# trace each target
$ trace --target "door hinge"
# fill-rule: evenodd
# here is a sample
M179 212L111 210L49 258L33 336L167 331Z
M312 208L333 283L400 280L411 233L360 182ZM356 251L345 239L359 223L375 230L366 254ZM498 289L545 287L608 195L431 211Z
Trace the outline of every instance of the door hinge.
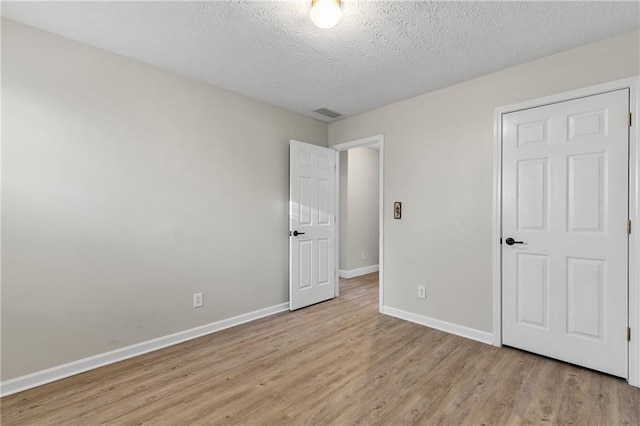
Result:
M632 125L632 114L630 111L628 114L628 127L631 127Z
M631 233L631 220L628 220L627 223L627 232L629 236Z
M627 341L631 341L631 329L629 326L627 329Z

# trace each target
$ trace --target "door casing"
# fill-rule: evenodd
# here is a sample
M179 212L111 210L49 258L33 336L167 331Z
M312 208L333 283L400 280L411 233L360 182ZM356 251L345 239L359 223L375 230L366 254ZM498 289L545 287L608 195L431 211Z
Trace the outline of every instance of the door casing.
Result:
M631 330L631 340L628 347L629 371L628 383L640 388L640 231L640 153L639 149L640 129L639 117L640 107L640 76L614 81L545 97L496 108L494 112L494 123L493 206L492 247L493 269L493 346L502 346L502 304L501 283L502 260L500 240L502 236L502 119L503 114L564 101L626 88L630 89L630 108L633 118L629 133L629 217L632 222L632 230L629 236L629 299L629 326Z
M383 303L384 269L384 166L384 135L381 134L351 141L330 146L336 151L336 158L335 162L336 166L335 191L336 226L335 251L335 296L339 297L339 249L340 239L339 210L340 212L339 201L340 196L339 189L339 156L341 152L352 148L378 146L379 148L379 312L382 312Z

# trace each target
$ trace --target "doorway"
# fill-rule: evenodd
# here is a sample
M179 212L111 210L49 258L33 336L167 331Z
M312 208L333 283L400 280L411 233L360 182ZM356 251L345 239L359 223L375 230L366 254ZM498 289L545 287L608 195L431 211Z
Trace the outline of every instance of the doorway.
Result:
M379 275L379 311L383 307L384 259L383 247L384 233L383 185L384 179L384 135L377 135L370 137L356 140L332 146L336 151L336 197L337 215L336 262L336 283L335 294L339 295L340 277L350 278L378 271ZM353 221L349 220L349 206L344 206L344 202L348 200L348 193L349 189L348 178L354 172L366 172L358 166L344 170L344 166L349 164L348 158L350 154L359 160L352 165L370 163L363 166L372 176L370 162L372 158L377 158L377 193L376 200L372 200L370 191L363 191L362 185L366 183L367 177L361 176L355 180L355 185L350 189L356 193L351 195L365 196L366 201L354 196L353 203L364 202L367 206L359 205ZM377 224L377 254L372 246L371 235L362 235L367 232L372 232L372 216ZM377 215L366 214L372 207L377 209ZM358 229L352 227L355 222ZM349 235L349 228L351 232L351 241ZM347 190L347 197L343 194Z
M636 231L631 229L631 223L640 220L638 205L638 131L635 117L638 111L638 78L632 78L499 108L495 112L494 213L494 346L509 345L627 378L630 384L639 386L638 360L639 290L638 275L640 247Z
M339 277L348 279L379 271L379 150L375 147L357 147L340 152L339 200L340 230L339 228L340 242Z

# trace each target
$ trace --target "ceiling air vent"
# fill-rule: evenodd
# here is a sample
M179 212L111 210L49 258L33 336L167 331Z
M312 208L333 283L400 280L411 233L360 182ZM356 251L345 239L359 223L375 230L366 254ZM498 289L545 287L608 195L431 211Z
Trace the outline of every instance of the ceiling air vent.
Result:
M341 116L341 114L333 111L326 108L320 108L316 110L315 111L313 111L317 113L333 119Z

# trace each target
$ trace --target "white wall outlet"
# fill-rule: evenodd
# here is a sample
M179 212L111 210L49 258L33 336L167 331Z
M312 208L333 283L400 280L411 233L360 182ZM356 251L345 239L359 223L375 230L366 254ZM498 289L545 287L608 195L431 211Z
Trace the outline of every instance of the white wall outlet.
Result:
M203 307L203 293L194 293L193 296L193 308Z
M424 286L418 286L418 297L422 299L426 299L426 287Z
M363 251L360 256L361 261L362 260L365 260L365 254Z

